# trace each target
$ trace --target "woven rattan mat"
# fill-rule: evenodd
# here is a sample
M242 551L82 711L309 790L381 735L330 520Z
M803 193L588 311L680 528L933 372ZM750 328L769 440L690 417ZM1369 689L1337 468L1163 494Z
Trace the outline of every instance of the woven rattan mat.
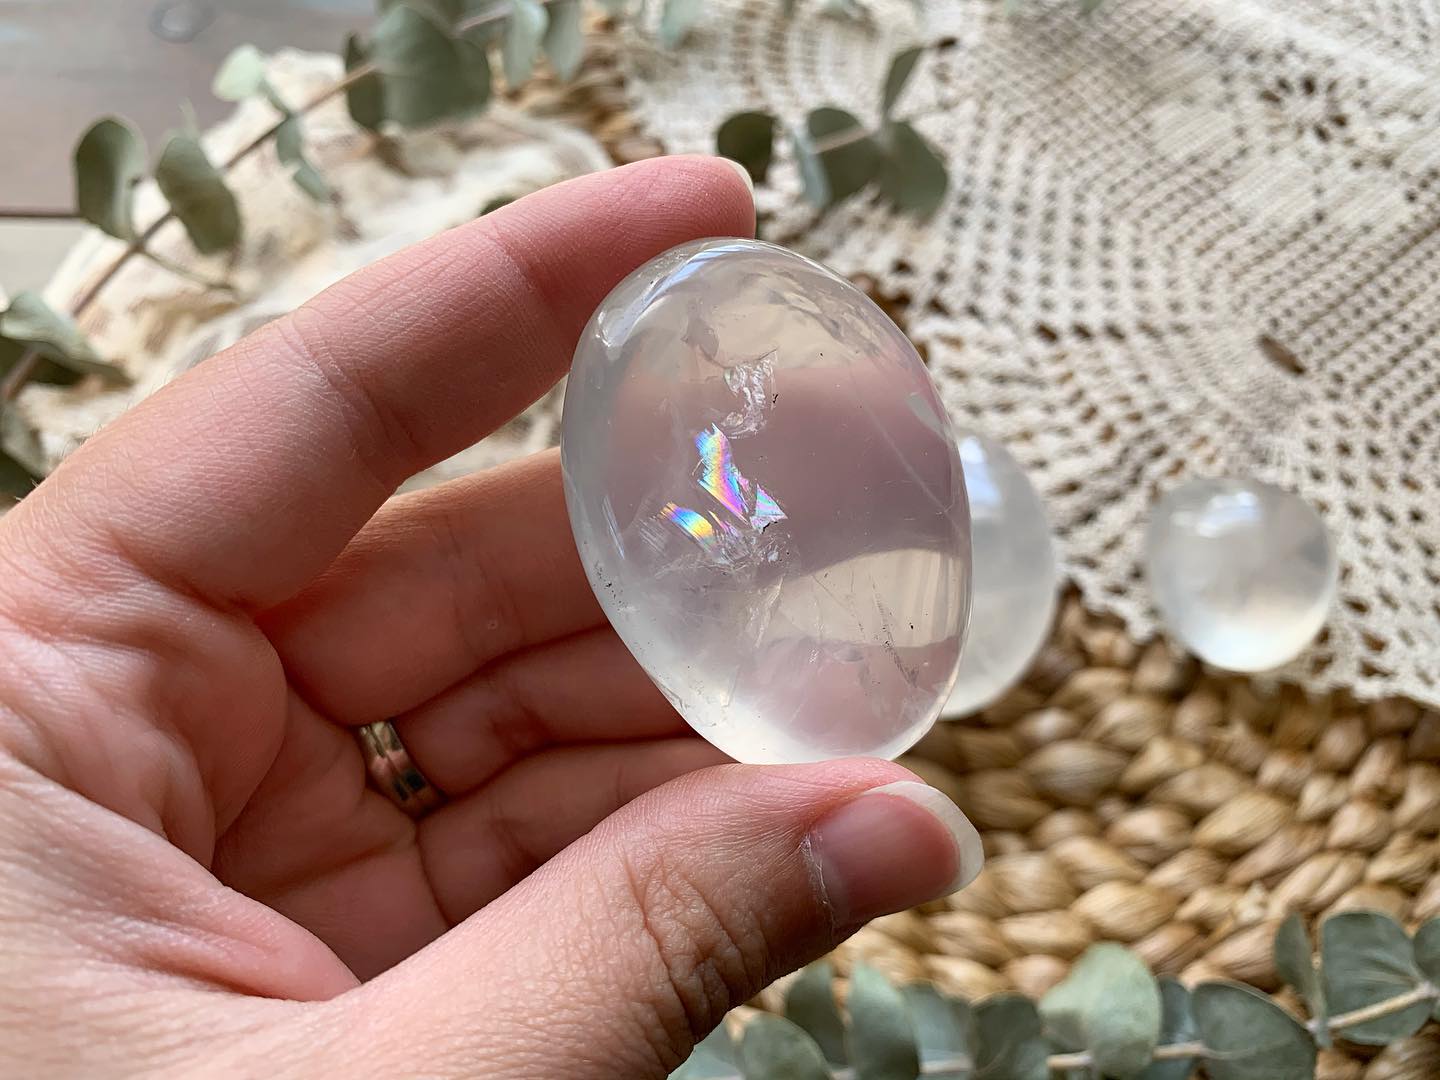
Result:
M1440 715L1400 700L1358 706L1339 695L1310 700L1293 688L1209 673L1160 641L1140 648L1110 621L1089 615L1072 596L1065 603L1052 639L1021 686L975 719L938 725L904 762L954 799L982 831L989 862L975 883L949 900L874 921L834 955L840 972L861 956L900 982L924 980L971 1000L1012 989L1037 998L1064 976L1072 962L1094 941L1124 942L1155 971L1183 979L1231 978L1255 985L1305 1015L1275 972L1271 944L1280 919L1294 910L1316 921L1333 912L1360 908L1386 911L1411 927L1439 913ZM1320 1077L1440 1077L1440 1035L1433 1027L1386 1050L1346 1046L1321 1054ZM778 990L760 1000L778 1008Z

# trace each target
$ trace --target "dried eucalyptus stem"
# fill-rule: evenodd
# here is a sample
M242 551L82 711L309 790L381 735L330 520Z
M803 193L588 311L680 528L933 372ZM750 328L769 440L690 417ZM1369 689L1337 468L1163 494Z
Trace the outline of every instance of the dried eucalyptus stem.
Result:
M143 255L178 276L210 288L233 289L229 284L202 277L149 250L149 245L161 229L177 219L176 211L167 209L126 246L95 280L79 294L69 308L70 314L77 318L83 315L132 258ZM377 65L366 60L240 147L221 163L218 170L225 175L276 138L287 123L312 112L363 79L378 73ZM26 350L0 385L0 407L12 401L28 381L43 358L39 349L31 348ZM456 23L450 31L457 36L508 20L514 11L510 4L502 2L486 11ZM547 7L561 0L536 0L540 5Z
M1395 997L1328 1018L1325 1025L1332 1035L1343 1035L1344 1029L1358 1026L1368 1022L1398 1014L1419 1003L1435 1001L1440 997L1440 990L1427 982ZM1310 1026L1314 1031L1317 1023L1312 1020Z
M1183 1060L1189 1058L1203 1058L1209 1054L1205 1045L1196 1041L1155 1047L1152 1054L1151 1061ZM1088 1068L1095 1062L1093 1056L1088 1050L1070 1053L1054 1054L1047 1057L1046 1066L1053 1071ZM928 1066L921 1071L923 1076L928 1070Z

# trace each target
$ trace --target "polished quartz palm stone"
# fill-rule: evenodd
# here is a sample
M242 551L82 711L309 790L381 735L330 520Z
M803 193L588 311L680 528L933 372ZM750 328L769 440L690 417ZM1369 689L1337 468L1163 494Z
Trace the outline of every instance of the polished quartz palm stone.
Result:
M687 722L728 755L749 763L798 762L853 755L895 756L927 731L949 693L960 652L969 596L968 518L963 478L948 418L913 346L878 308L843 278L787 250L752 240L711 239L672 249L628 276L598 308L578 345L565 397L562 454L566 498L577 546L593 589L623 642Z
M1339 565L1324 525L1316 511L1297 494L1250 479L1195 479L1168 492L1155 507L1147 532L1146 557L1150 589L1169 632L1192 652L1217 667L1240 672L1266 671L1294 659L1320 632L1335 592Z
M1000 442L972 429L958 432L958 445L970 509L973 573L970 630L953 690L943 712L948 718L969 715L992 703L1021 678L1048 637L1057 602L1058 576L1051 531L1040 496L1018 462Z

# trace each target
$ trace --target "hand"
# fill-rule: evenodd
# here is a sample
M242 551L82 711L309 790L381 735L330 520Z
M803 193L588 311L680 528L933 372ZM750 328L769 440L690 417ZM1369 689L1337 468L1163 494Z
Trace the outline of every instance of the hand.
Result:
M673 158L590 176L534 195L362 271L170 385L97 435L0 524L0 1075L661 1077L731 1008L780 974L828 950L866 919L944 894L979 870L978 836L953 806L893 763L860 760L771 769L727 764L671 711L606 625L574 553L553 452L414 495L389 498L405 477L469 445L535 399L563 373L585 319L622 275L661 250L695 237L753 232L752 201L740 176L715 159ZM354 729L390 716L418 767L452 800L417 823L368 784Z

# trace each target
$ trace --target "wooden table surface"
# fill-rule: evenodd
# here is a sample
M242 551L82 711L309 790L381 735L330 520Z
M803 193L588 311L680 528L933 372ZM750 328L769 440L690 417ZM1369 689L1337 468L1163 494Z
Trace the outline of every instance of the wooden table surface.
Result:
M266 50L284 46L339 51L347 31L368 25L373 16L374 0L0 0L0 215L64 215L71 211L73 196L70 161L74 143L92 120L111 113L132 120L144 133L153 156L167 131L179 125L181 102L189 100L203 125L222 116L231 106L216 100L208 89L219 62L235 46L248 41ZM166 33L189 40L166 40Z
M0 0L0 289L6 295L43 286L84 227L73 218L72 150L90 122L108 113L129 119L144 133L153 162L166 133L180 124L182 101L192 104L202 126L220 118L232 107L213 98L209 86L220 61L235 46L248 41L266 50L287 46L339 52L347 32L364 27L373 20L374 0Z

